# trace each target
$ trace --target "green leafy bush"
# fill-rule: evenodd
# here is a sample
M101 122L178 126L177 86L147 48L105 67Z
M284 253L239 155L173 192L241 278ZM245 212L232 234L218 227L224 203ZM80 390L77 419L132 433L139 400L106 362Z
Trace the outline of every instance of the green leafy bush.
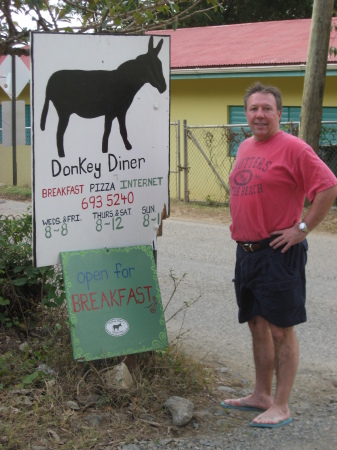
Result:
M0 216L0 322L6 326L19 325L27 330L31 321L41 306L54 307L61 305L64 299L64 293L62 273L58 266L48 266L35 269L32 264L32 214L25 214L21 216Z

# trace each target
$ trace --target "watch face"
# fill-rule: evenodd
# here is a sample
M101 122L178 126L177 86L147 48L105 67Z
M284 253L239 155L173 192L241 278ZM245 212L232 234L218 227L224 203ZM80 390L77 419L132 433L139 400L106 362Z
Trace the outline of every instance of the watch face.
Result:
M301 231L305 231L306 232L308 230L307 225L303 222L299 224L299 228Z

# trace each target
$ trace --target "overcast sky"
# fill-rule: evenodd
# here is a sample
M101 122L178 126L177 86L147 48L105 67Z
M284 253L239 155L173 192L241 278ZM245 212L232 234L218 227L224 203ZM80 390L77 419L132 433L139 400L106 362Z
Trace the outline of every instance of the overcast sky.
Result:
M13 19L18 23L21 28L27 28L32 31L36 31L36 22L33 17L37 18L36 14L32 9L27 15L23 14L17 14L13 13ZM47 20L51 22L49 13L45 11L41 11L41 15ZM74 26L79 26L80 24L81 23L77 20L75 19L70 23ZM63 27L67 26L67 22L62 22L59 26Z

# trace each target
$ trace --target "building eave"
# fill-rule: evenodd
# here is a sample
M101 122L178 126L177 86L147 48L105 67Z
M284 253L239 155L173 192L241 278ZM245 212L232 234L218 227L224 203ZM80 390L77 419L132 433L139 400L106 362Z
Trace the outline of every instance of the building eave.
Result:
M184 79L198 79L202 78L206 79L211 78L237 78L260 77L305 77L306 64L299 64L297 65L260 66L213 67L193 68L171 68L171 80ZM337 64L328 64L327 69L326 76L337 76Z

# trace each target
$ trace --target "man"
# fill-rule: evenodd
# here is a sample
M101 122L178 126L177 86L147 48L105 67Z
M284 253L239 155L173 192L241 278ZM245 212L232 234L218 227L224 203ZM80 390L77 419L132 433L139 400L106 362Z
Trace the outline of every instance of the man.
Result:
M242 143L238 151L236 162L230 177L230 206L232 218L231 233L233 239L238 242L235 275L235 288L239 312L239 323L248 322L252 336L256 378L255 389L251 395L238 399L228 399L221 403L223 407L244 410L257 410L261 412L249 425L272 428L292 422L288 403L299 361L299 347L293 326L306 321L305 300L305 271L307 244L306 235L318 225L328 212L337 196L337 179L331 171L305 142L280 130L279 126L282 110L281 94L279 89L258 83L249 88L244 98L245 112L248 124L254 135ZM311 206L301 220L305 196L310 200ZM272 381L275 369L277 382L275 396L272 396Z

